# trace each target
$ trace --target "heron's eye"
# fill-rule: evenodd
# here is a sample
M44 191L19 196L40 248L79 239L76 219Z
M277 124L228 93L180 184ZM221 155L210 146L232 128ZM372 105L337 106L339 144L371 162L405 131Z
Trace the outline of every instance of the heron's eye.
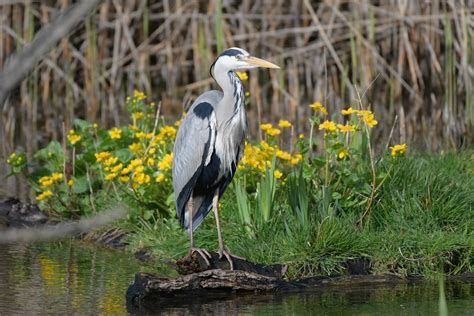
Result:
M236 55L236 59L240 61L241 60L245 57L241 54L237 54L239 55Z

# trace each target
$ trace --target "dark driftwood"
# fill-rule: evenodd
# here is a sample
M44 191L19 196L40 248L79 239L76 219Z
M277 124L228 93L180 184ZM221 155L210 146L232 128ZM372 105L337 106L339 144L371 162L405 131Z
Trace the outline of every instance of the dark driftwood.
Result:
M166 308L180 307L185 302L198 300L203 301L223 300L238 293L243 294L247 293L260 292L272 293L279 292L290 292L334 286L355 286L368 285L373 286L383 284L395 284L407 282L407 280L391 275L381 276L353 275L334 277L313 277L292 281L285 281L275 277L261 275L257 273L237 270L232 271L228 270L213 269L174 278L165 278L146 273L137 273L134 282L129 288L126 295L127 306L130 312L145 310L154 310Z

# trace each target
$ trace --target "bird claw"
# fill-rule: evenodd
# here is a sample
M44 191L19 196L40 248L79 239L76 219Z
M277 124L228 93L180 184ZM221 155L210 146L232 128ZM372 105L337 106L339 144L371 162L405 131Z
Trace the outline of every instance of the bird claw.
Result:
M208 267L211 265L209 261L210 258L212 258L211 254L205 249L201 248L196 248L192 247L189 251L189 257L191 257L194 252L198 253L205 262Z
M225 256L230 266L230 270L234 270L234 266L232 258L241 259L241 260L245 260L245 258L234 255L226 248L224 248L219 250L219 260L222 259L223 256Z

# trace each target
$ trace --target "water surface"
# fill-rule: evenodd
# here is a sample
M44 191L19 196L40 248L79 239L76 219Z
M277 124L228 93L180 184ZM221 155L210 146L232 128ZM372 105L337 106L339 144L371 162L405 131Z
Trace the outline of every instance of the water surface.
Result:
M120 251L111 251L83 244L76 241L65 241L60 243L44 243L32 245L0 245L0 315L63 314L118 315L127 314L125 303L125 292L137 271L152 271L164 275L172 273L169 269L144 265L132 257ZM152 310L139 312L176 315L189 314L262 315L374 315L436 315L438 311L438 283L423 283L412 285L395 285L323 289L294 293L253 293L242 295L233 294L222 296L211 295L206 297L186 297L162 302ZM449 311L451 315L474 315L474 283L452 283L445 285Z

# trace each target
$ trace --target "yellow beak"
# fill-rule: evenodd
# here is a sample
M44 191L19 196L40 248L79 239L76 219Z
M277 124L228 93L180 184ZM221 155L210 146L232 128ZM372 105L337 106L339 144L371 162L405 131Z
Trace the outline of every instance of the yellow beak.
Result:
M273 68L280 69L280 67L272 63L262 59L256 57L250 56L245 59L245 60L248 64L264 68Z

